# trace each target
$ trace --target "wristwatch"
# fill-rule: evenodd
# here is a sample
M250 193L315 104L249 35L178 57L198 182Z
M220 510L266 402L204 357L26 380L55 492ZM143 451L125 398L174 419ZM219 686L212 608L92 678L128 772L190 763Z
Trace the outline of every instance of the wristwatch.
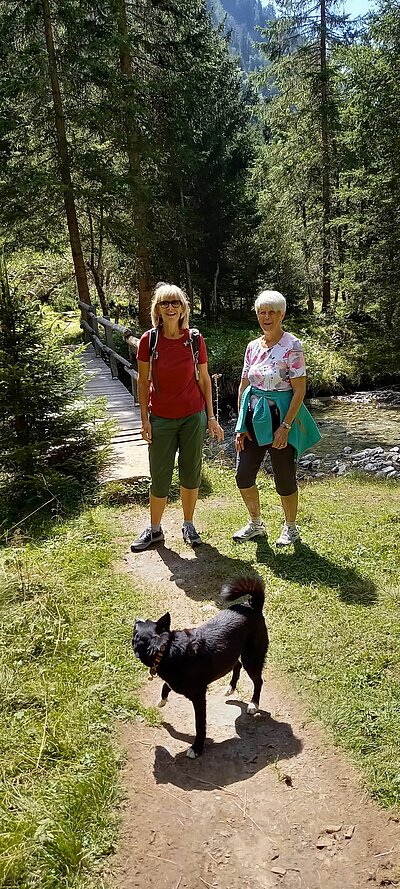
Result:
M292 428L291 425L284 421L281 424L285 429L290 430Z

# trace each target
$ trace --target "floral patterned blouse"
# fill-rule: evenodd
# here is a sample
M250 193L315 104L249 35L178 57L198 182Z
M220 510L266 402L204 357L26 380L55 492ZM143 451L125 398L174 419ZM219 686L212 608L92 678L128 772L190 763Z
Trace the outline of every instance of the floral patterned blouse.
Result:
M291 390L290 379L306 376L306 368L303 348L299 340L289 332L284 332L279 342L270 348L266 348L261 337L250 342L246 349L242 374L242 378L247 378L252 386L269 391L274 390Z

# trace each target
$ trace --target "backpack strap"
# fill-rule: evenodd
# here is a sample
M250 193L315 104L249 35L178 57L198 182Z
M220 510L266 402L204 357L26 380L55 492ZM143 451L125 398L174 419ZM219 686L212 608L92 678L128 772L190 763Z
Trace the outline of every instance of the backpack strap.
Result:
M198 381L199 377L198 363L199 351L199 340L200 334L198 329L194 328L189 330L189 340L193 358L194 364L194 372L196 381Z
M152 370L153 360L156 360L158 357L158 353L156 349L158 341L158 337L159 333L158 328L152 328L149 332L149 362L148 381L152 381Z

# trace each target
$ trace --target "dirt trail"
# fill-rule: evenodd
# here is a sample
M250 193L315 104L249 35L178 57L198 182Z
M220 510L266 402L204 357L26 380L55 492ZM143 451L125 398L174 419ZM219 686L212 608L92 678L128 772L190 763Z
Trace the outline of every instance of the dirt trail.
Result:
M396 819L378 809L363 790L359 778L344 756L330 747L321 729L305 721L299 700L267 666L259 715L249 718L244 711L251 683L243 672L236 696L226 700L223 691L226 683L213 685L208 696L208 730L204 755L198 760L189 760L185 753L193 738L193 708L189 701L172 694L163 712L163 725L156 729L140 723L123 726L120 740L128 755L122 777L125 793L119 849L113 861L113 884L120 889L205 889L268 889L279 886L289 889L364 889L380 886L400 886L400 826ZM189 626L206 620L214 611L215 606L200 604L197 587L214 589L216 567L204 554L202 562L191 550L181 555L174 548L174 539L179 540L180 528L177 518L163 524L168 533L168 546L145 554L126 556L125 569L141 579L160 603L160 612L169 608L174 626ZM145 705L156 705L162 682L157 679L144 687L141 697Z

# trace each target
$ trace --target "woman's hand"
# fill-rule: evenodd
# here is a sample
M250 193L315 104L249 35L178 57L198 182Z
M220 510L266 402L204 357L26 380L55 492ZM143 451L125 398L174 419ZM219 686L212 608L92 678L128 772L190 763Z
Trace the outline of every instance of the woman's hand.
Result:
M273 448L282 449L286 447L288 442L288 429L281 425L280 425L276 431L273 439L272 446Z
M141 431L142 438L148 443L151 443L152 439L152 431L151 424L149 419L143 421Z
M208 429L210 436L213 439L215 436L217 438L218 442L222 442L224 438L224 431L215 418L208 420Z
M235 449L237 453L241 452L244 448L245 440L247 437L252 442L252 438L248 431L244 432L246 433L237 433L235 437Z

